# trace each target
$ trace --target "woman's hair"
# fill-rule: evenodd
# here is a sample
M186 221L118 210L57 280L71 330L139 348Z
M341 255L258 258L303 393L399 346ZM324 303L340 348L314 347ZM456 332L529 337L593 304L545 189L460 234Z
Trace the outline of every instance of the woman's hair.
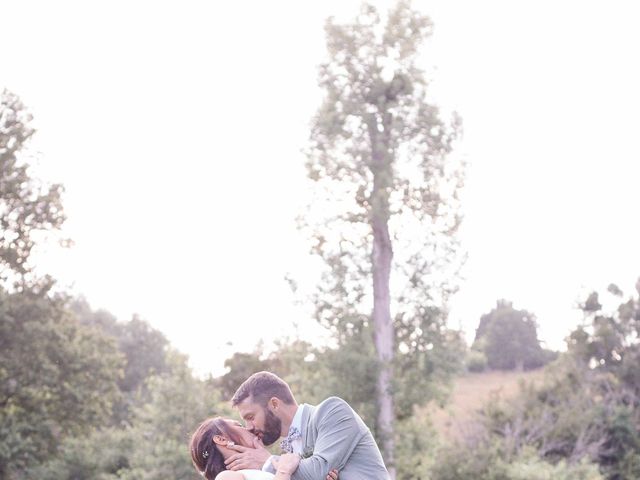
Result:
M224 436L230 440L238 443L238 439L226 422L221 416L208 419L201 423L197 429L193 434L190 441L190 450L192 461L196 469L208 480L214 480L217 474L226 469L222 454L213 441L213 437L216 435Z

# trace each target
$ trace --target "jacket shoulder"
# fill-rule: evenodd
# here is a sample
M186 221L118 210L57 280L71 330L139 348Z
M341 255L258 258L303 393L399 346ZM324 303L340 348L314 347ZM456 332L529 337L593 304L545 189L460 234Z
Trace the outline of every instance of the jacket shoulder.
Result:
M352 416L356 416L356 414L347 402L339 397L333 396L326 399L316 406L315 413L316 418L320 418L328 416L334 416L338 414Z
M320 409L345 408L352 409L347 402L341 398L336 396L331 396L326 399L319 404L318 404L317 408Z

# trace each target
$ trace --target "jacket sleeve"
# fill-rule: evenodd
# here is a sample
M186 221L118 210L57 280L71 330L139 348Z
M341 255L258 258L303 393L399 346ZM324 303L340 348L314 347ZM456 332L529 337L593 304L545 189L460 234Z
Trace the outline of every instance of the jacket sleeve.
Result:
M320 480L325 479L331 469L335 468L339 470L343 468L364 433L360 424L356 418L355 413L347 403L336 397L331 397L324 402L321 408L317 413L318 417L317 427L318 432L312 457L301 460L298 468L292 476L292 480Z

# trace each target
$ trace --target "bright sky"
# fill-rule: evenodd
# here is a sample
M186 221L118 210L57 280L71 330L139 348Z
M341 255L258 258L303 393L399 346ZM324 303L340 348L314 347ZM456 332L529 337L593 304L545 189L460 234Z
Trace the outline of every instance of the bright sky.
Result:
M307 201L301 148L305 146L308 123L320 100L315 67L324 57L323 21L330 14L353 16L360 2L341 0L319 2L77 1L0 1L0 85L20 95L34 115L39 131L32 146L40 152L40 175L66 184L67 234L76 242L70 251L48 246L38 260L41 270L52 272L66 288L85 295L94 308L106 308L125 320L135 312L163 331L175 346L190 356L197 371L221 373L224 359L232 353L284 335L318 336L317 327L304 306L295 306L284 275L304 277L309 265L307 249L293 222ZM434 70L433 93L442 107L460 112L466 134L456 153L471 162L464 194L463 245L469 256L459 294L452 301L451 326L462 326L471 337L480 317L502 297L537 314L542 338L556 349L579 318L573 308L584 291L616 282L629 293L640 273L640 229L637 223L639 160L640 65L636 59L640 36L633 1L539 1L535 2L434 0L415 3L435 21L435 35L425 48L425 65Z

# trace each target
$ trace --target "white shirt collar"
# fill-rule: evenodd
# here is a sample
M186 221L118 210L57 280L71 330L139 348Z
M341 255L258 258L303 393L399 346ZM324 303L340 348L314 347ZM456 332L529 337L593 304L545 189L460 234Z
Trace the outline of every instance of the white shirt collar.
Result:
M302 415L304 407L307 404L300 404L298 407L291 424L290 427L289 431L290 431L294 428L298 428L298 431L302 432L301 424L302 420Z

